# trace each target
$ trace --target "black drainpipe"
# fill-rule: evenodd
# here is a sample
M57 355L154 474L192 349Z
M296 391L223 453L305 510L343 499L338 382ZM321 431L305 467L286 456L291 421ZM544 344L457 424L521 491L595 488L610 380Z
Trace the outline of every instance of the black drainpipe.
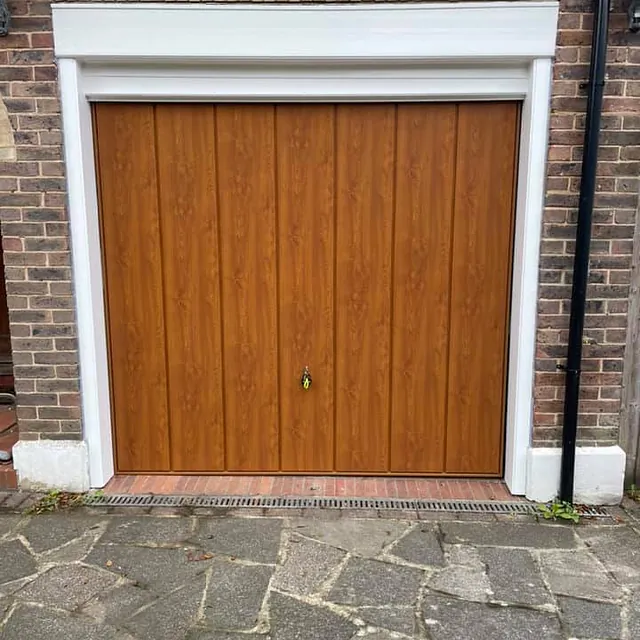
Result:
M573 274L567 362L565 368L566 374L560 486L560 501L573 502L576 443L583 334L589 266L589 258L593 207L596 184L597 159L605 73L610 0L595 0L594 18L588 87L588 95L585 128Z

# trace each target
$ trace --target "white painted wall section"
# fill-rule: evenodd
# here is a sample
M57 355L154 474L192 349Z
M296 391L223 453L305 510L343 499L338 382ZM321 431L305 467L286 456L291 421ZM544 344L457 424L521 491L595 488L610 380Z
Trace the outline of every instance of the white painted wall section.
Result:
M41 440L37 441L19 441L13 448L14 467L18 476L20 489L43 490L55 489L73 492L84 492L90 488L87 444L81 441L62 441Z
M625 453L618 445L609 447L578 447L576 451L575 479L574 484L574 502L582 504L618 504L622 499L624 487ZM560 480L561 456L561 448L530 448L527 457L527 477L526 497L537 502L549 502L558 496Z

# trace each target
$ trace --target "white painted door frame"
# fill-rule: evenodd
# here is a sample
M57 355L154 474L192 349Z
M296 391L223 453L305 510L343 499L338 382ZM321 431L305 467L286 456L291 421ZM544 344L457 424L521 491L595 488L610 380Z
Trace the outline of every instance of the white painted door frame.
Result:
M334 5L293 5L103 4L53 4L55 49L59 64L79 341L84 437L88 452L90 486L101 487L113 476L114 470L104 299L90 101L418 101L519 99L523 101L518 172L506 419L505 480L513 494L525 493L527 451L531 442L536 308L552 64L557 26L557 2L490 2L482 3Z

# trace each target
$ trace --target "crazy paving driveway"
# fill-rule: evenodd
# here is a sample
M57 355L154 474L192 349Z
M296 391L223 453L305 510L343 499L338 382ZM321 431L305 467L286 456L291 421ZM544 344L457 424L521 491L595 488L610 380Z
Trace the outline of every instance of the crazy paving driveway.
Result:
M421 522L410 513L403 519L360 517L354 512L311 512L303 517L267 516L238 512L232 515L134 515L124 510L117 514L82 509L49 515L27 516L0 511L0 637L4 640L181 640L330 640L410 638L460 640L592 638L640 638L640 537L634 513L620 511L621 518L576 526L539 524L534 521L487 516L459 521L451 514Z

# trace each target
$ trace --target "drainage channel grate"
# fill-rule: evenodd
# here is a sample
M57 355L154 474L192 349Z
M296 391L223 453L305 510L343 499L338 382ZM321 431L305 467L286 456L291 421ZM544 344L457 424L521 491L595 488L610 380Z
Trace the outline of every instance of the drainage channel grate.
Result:
M224 496L152 495L120 495L90 494L84 499L87 506L122 507L199 507L222 508L309 508L332 509L414 510L429 512L481 513L492 514L517 514L530 515L538 513L537 505L525 502L403 499L321 497ZM589 517L610 517L604 508L587 506L579 508L582 516Z

